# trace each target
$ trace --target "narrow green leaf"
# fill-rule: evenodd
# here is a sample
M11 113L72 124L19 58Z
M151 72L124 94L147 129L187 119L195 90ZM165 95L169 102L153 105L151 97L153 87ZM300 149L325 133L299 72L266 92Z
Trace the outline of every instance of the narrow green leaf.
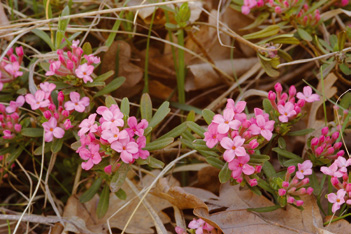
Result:
M83 84L84 87L97 87L106 86L106 83L105 82L101 82L93 81L95 82L91 82Z
M169 103L169 102L165 101L167 102L162 103L162 104L155 113L150 122L148 126L153 128L159 124L168 114L170 112Z
M117 105L117 103L113 97L109 95L105 98L105 104L107 107L111 107L113 104L116 105Z
M276 177L276 172L272 164L268 161L266 161L263 165L262 170L263 168L263 171L267 178L271 178Z
M193 111L198 114L201 114L202 110L193 106L187 104L175 102L173 102L169 103L174 107L180 109L180 110L189 111Z
M294 158L295 159L290 159L283 162L283 166L287 167L291 166L295 165L294 166L298 164L298 163L302 163L303 161L303 160L301 157L300 159Z
M105 42L105 46L110 47L114 41L116 36L116 34L120 26L121 22L120 20L116 20L112 28L113 33L112 31ZM122 11L119 13L119 17L120 19L123 18L124 11Z
M55 48L53 44L49 35L43 31L38 29L32 29L32 32L37 36L43 40L54 52Z
M125 200L127 197L127 196L126 192L122 189L121 188L114 194L121 200Z
M270 13L269 12L265 12L263 13L262 13L256 17L255 21L249 25L239 30L249 30L255 28L263 23L270 15Z
M187 126L185 122L181 124L176 127L167 133L158 138L158 140L161 139L169 137L171 137L175 138L181 135L187 128Z
M14 151L10 153L10 154L7 158L7 162L10 163L14 162L20 155L23 152L23 148L19 146L18 147L15 151Z
M108 94L116 90L117 89L125 82L126 78L122 77L118 77L113 80L104 88L98 92L94 95L94 98L107 94Z
M279 148L285 149L286 147L286 143L284 138L283 137L279 137L278 140L278 144Z
M189 112L186 118L186 121L196 122L195 121L196 114L193 110Z
M225 164L223 161L218 158L214 157L213 157L209 156L211 157L206 157L206 161L211 165L216 168L221 169L222 169Z
M121 106L120 109L124 116L127 117L128 117L130 112L130 108L129 99L125 97L124 97L121 102Z
M161 169L163 168L165 164L161 161L153 157L148 157L148 165L152 168Z
M64 140L63 139L63 138L59 139L55 139L52 144L51 147L51 151L54 153L58 153L61 149L63 145Z
M87 55L92 54L93 50L92 52L92 47L90 43L89 42L85 42L82 47L84 54ZM97 79L96 77L95 81Z
M130 168L130 165L128 164L122 163L121 165L115 173L112 178L110 184L110 191L114 193L118 191L124 183L125 179Z
M284 149L281 149L277 147L273 148L272 150L275 152L284 157L292 159L301 159L301 157L295 154Z
M264 190L269 192L274 196L275 196L275 192L269 185L265 180L259 179L258 182L258 186Z
M83 203L87 202L93 198L94 196L98 191L102 183L102 178L96 178L98 179L94 181L90 188L81 195L79 199L80 202Z
M51 151L51 148L52 142L47 142L46 144L45 142L44 153L47 153ZM34 155L41 155L42 153L42 145L41 145L34 150Z
M273 109L271 102L267 99L264 99L263 102L263 107L265 112L269 114L270 114Z
M12 151L14 151L15 147L14 145L10 145L10 146L6 148L3 146L2 147L4 148L0 149L0 155L4 155Z
M263 38L275 35L279 32L280 28L279 25L271 25L261 30L260 31L245 35L243 37L248 40L254 39Z
M102 82L106 80L112 76L114 75L114 71L112 70L109 71L103 74L98 76L98 77L95 78L93 83L96 82Z
M151 121L152 115L152 102L150 97L149 94L145 93L144 93L141 98L140 106L141 116L142 118L147 120L149 122Z
M269 157L271 156L267 155L254 154L250 156L250 161L248 162L253 163L259 163L259 164L263 163L271 158Z
M292 136L303 136L313 132L315 130L312 128L307 128L309 129L305 129L291 132L287 133L287 135Z
M215 114L215 113L208 109L204 109L202 112L202 115L207 124L210 124L211 123L213 118Z
M108 185L105 185L105 186L100 196L99 202L98 203L96 213L97 211L97 217L100 219L104 217L108 209L109 205L109 197L110 193Z
M162 149L173 142L175 138L169 137L166 138L158 139L150 143L147 143L145 147L142 149L150 151L161 149Z
M271 63L271 62L266 61L264 56L262 56L259 52L258 54L259 60L262 66L267 74L268 75L271 77L278 77L280 74L280 72L274 69Z
M225 164L221 170L219 174L219 177L220 183L225 183L230 180L231 176L231 171L228 167L228 163L225 163Z
M275 205L273 206L266 207L256 208L249 208L246 210L250 211L262 213L263 212L270 212L278 209L282 207L279 205Z
M43 135L43 129L41 128L23 128L21 131L21 135L29 137L42 137Z
M81 146L81 142L79 141L77 141L71 144L71 148L76 151L76 149L77 151L80 146Z
M299 28L298 27L297 32L302 39L308 41L312 41L313 38L312 37L308 32L301 28Z
M317 177L315 173L313 171L311 176L309 176L310 180L310 184L313 189L313 194L317 196L320 194L321 190L321 188Z
M186 122L188 127L194 132L200 136L202 138L206 137L204 135L205 130L200 126L194 122L188 121Z
M219 156L216 152L207 150L198 150L198 152L202 155L206 157L219 157Z

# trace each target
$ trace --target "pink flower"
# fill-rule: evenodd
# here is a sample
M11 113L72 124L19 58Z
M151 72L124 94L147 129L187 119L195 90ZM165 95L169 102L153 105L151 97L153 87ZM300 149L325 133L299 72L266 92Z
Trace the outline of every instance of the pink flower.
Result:
M231 128L235 130L238 130L241 124L241 122L233 119L234 117L234 113L233 109L225 109L223 112L223 116L219 114L215 115L212 122L218 124L218 133L222 134L226 134L229 130Z
M334 164L335 162L339 168L339 171L343 173L347 173L347 168L350 164L351 166L351 159L346 160L344 157L339 157L335 160Z
M142 119L138 125L137 120L134 116L130 117L129 117L127 121L129 128L127 131L132 138L134 135L134 134L138 136L142 136L144 133L144 129L146 129L148 125L148 124L147 120L143 119Z
M129 138L129 136L126 130L124 130L120 131L118 127L113 127L109 129L107 129L102 131L102 133L101 137L105 140L106 140L110 143L111 143L120 139L125 139Z
M25 99L22 95L17 97L16 101L10 101L10 105L7 107L6 108L6 112L10 114L13 113L18 110L19 107L23 106L23 105L25 101Z
M135 156L138 158L145 159L147 159L149 157L150 153L148 150L143 150L143 149L146 145L146 137L144 136L142 136L138 138L136 142L138 145L138 151Z
M94 144L92 143L88 145L88 149L84 148L80 150L79 154L82 159L85 160L89 160L87 161L82 163L81 165L84 170L89 170L96 164L100 163L102 159L101 160L101 156L99 152L100 147L98 144Z
M187 234L186 230L185 229L178 226L175 227L175 232L178 234Z
M331 193L327 195L329 203L333 203L332 210L333 214L334 213L339 209L340 209L340 205L341 205L346 202L345 201L344 198L346 194L346 191L343 189L339 189L335 195L335 193Z
M64 136L65 132L62 128L58 127L57 126L57 120L54 118L52 116L48 122L44 122L42 125L45 131L45 141L47 142L51 142L53 139L53 137L57 138L61 138Z
M101 126L103 130L112 128L113 127L123 127L124 125L123 117L123 113L118 109L111 110L107 109L102 113L103 121L104 121Z
M84 55L84 57L87 61L89 65L94 63L95 64L96 64L100 63L100 58L92 55L92 54L88 55Z
M93 73L94 67L95 66L89 65L86 63L83 64L78 66L78 67L75 71L77 77L83 79L84 83L91 82L93 82L93 80L90 75Z
M20 77L18 76L24 75L22 74L24 73L19 71L20 67L18 62L16 61L11 64L12 63L10 63L4 66L4 68L9 74L15 78Z
M61 62L59 61L52 61L54 62L50 62L50 66L49 69L51 69L44 74L47 76L51 76L55 75L56 71L60 68L61 64Z
M309 160L307 160L302 163L303 164L298 163L298 171L296 173L297 178L299 179L303 179L305 175L311 175L312 173L312 168L311 170L312 166L313 166L311 161Z
M111 148L120 153L120 156L123 162L128 163L134 162L133 155L134 154L138 152L138 144L134 142L130 142L129 139L124 139L122 140L116 141L111 144Z
M330 167L326 167L324 166L320 168L321 172L327 175L328 175L339 178L343 176L343 173L342 173L338 171L338 167L336 163L334 162Z
M317 94L312 94L312 88L308 86L305 86L303 89L303 93L299 92L298 92L296 96L298 99L302 99L306 101L307 102L311 103L312 102L319 101L320 99L319 95Z
M84 119L80 124L79 127L81 128L79 132L78 133L79 136L81 136L87 132L91 132L92 133L97 132L98 127L96 123L95 124L95 119L97 115L98 114L92 114L90 115L89 115L88 119Z
M230 138L226 137L223 138L220 143L222 147L226 149L226 150L223 155L223 158L226 160L224 161L231 162L235 157L236 156L246 156L247 154L245 148L243 147L242 146L245 141L245 139L239 136L236 136L232 141Z
M282 105L278 105L278 110L281 115L279 116L279 120L284 123L289 121L289 118L294 116L296 115L296 111L294 110L294 106L291 102L287 102L284 106Z
M48 99L50 97L51 93L56 87L56 85L52 83L46 82L42 83L40 85L41 91L42 89L45 93L45 99Z
M238 179L240 178L242 173L243 173L246 175L250 175L254 173L255 172L255 168L247 163L249 162L250 158L248 155L246 156L240 157L233 159L230 163L229 161L228 167L231 171L232 169L232 176L234 179Z
M27 103L31 105L31 109L34 110L39 109L37 108L42 108L47 107L50 105L50 101L46 99L45 98L45 92L41 90L37 90L34 96L31 94L26 94L25 99Z
M207 132L204 133L205 136L204 141L206 141L206 143L207 147L212 148L220 141L225 137L225 134L219 134L217 130L219 124L211 123L208 128Z
M274 129L274 125L275 121L266 121L263 115L257 115L256 118L256 124L252 124L249 128L249 129L253 135L256 135L261 134L268 142L272 137L272 132Z
M71 101L67 101L64 105L66 110L71 111L71 110L75 110L78 112L84 112L86 107L90 105L89 104L90 101L88 97L82 97L84 98L80 99L80 94L76 92L72 92L71 91L70 96Z
M195 232L196 234L211 233L215 234L217 232L214 229L214 227L207 223L203 220L201 218L197 220L195 219L194 219L189 223L188 227L192 229L196 229Z

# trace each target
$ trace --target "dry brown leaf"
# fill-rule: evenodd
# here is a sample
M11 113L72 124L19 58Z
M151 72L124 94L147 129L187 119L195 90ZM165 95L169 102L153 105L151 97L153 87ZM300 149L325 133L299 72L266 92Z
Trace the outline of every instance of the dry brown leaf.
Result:
M158 98L162 100L168 100L168 99L170 95L173 91L171 88L156 80L150 80L149 83L149 94L154 97ZM171 101L177 101L177 99L176 95L173 95L172 99L171 97Z
M218 73L216 73L211 65L207 63L203 63L201 64L197 64L188 66L191 75L186 81L185 86L185 90L188 91L202 89L212 87L217 84L222 83ZM253 65L257 63L257 58L245 58L247 59L222 60L216 61L215 64L218 68L229 75L233 75L234 70L238 77L239 76L249 70Z
M232 186L228 184L224 184L221 189L219 199L211 199L211 203L228 209L227 210L209 214L205 209L199 208L194 209L194 214L202 218L219 228L225 233L245 233L249 234L264 233L315 233L324 231L322 219L319 209L313 196L305 196L302 198L304 201L304 210L302 211L291 206L287 206L286 209L279 209L271 212L263 213L248 212L246 208L256 208L273 206L273 203L263 196L259 196L248 190L240 190L240 185Z
M330 232L340 234L338 233L343 234L350 233L351 228L351 224L347 221L345 219L341 219L341 220L331 223L324 228L325 229ZM324 220L327 221L328 221L328 219ZM334 218L336 218L335 215ZM328 218L327 216L326 218Z
M0 1L0 25L9 25L10 23L4 10L2 3ZM4 38L9 41L11 41L13 38L13 36L5 36ZM1 36L3 33L0 34Z
M118 69L118 76L123 76L127 79L122 86L114 93L114 96L121 97L130 97L140 92L143 86L140 82L143 76L143 71L141 68L130 62L131 56L131 46L127 42L123 41L115 41L109 48L109 50L104 54L101 67L102 74L111 70L116 70L116 57L118 54L118 62L119 60Z
M211 166L207 166L198 171L198 176L197 174L198 180L193 186L196 187L202 188L211 192L217 194L219 193L220 183L218 179L218 175L220 170L216 168Z
M192 194L187 192L182 188L178 186L170 186L168 183L168 179L166 178L161 178L158 183L157 188L159 189L155 190L154 194L168 201L173 205L179 208L180 209L191 209L199 207L199 208L203 208L208 209L206 204L200 199L196 196Z
M121 200L113 194L110 194L109 208L106 214L102 219L98 219L96 215L96 210L99 199L97 195L91 200L83 204L82 205L76 197L70 197L66 205L63 216L69 220L73 220L77 223L81 224L81 230L72 225L67 225L64 233L70 232L79 233L83 230L88 230L94 233L107 233L107 219L128 201L134 197L135 195L130 188L125 185L121 187L127 194L127 200ZM154 233L153 226L154 226L154 222L144 206L140 206L135 214L126 230L127 233ZM136 198L116 215L110 219L110 224L112 228L117 228L122 230L140 199ZM146 199L159 216L164 223L170 222L170 218L161 210L171 207L170 203L164 200L149 194Z

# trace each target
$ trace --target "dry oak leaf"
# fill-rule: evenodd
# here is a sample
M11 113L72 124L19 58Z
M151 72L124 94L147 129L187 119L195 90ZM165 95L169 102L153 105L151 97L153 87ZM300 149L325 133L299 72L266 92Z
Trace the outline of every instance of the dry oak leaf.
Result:
M173 205L179 208L180 209L186 209L203 208L206 210L208 209L207 206L201 199L194 195L185 191L184 189L178 186L170 186L168 183L168 179L166 178L161 178L157 184L157 188L154 192L154 194L168 201Z
M131 215L139 201L139 198L133 199L136 196L127 185L123 185L122 189L127 193L127 200L121 200L111 193L110 195L109 208L104 218L98 219L96 215L96 210L99 198L97 195L91 200L83 204L79 202L78 198L71 196L66 204L63 216L69 220L75 220L74 224L79 223L81 228L76 228L75 226L69 225L65 227L65 234L69 231L75 233L85 233L80 230L86 230L92 233L104 234L108 232L107 227L107 219L128 201L132 199L134 200L116 215L110 219L111 228L117 228L121 230L123 229L127 221ZM135 213L125 233L154 233L153 226L154 228L154 222L145 207L142 204ZM146 199L159 216L163 223L170 223L170 218L161 210L171 207L170 203L151 194L147 194Z
M287 206L286 209L279 209L271 212L263 213L249 212L246 208L256 208L273 206L273 203L263 196L259 196L248 190L240 190L240 185L232 186L229 184L224 184L221 188L219 198L211 200L211 203L226 209L224 211L216 212L210 214L206 209L200 208L194 209L194 214L220 229L224 234L239 233L251 234L286 233L320 233L327 230L323 227L322 217L320 213L314 197L312 196L305 196L301 198L304 200L304 210L302 211L291 206Z

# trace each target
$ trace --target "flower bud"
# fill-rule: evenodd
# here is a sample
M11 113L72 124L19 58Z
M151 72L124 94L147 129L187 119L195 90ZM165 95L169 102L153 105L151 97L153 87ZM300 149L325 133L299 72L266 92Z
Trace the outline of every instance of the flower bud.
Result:
M335 186L339 184L339 181L337 177L332 177L331 180L332 185Z
M281 7L277 6L275 7L275 11L278 15L279 14L282 12Z
M273 91L269 91L268 95L268 99L271 101L275 101L276 97L276 95Z
M294 85L291 85L289 89L289 96L292 97L296 95L296 89Z
M104 172L109 175L113 174L112 173L112 167L113 166L109 165L104 168Z
M312 139L311 142L311 146L315 146L318 145L319 142L318 137L317 139L316 137Z
M298 190L299 194L303 195L304 194L306 193L306 188L302 188Z
M303 185L305 185L309 183L309 178L304 178L302 181Z
M258 183L256 179L252 179L250 180L249 181L249 185L252 187L256 186Z
M44 111L43 114L43 115L46 119L50 119L52 115L50 111L46 110L48 111Z
M295 172L296 167L294 166L290 166L287 168L287 172L290 174L293 174L291 173Z
M320 156L324 149L324 147L320 146L321 147L317 147L315 151L316 156Z
M326 136L328 134L329 130L329 128L328 127L324 127L323 129L322 127L321 133Z
M336 142L333 147L335 148L333 149L340 149L342 145L342 142Z
M344 156L345 153L344 150L340 150L337 154L338 157L343 156Z
M286 194L286 190L282 188L278 190L279 197L280 196L284 196Z
M289 186L289 182L287 181L283 181L282 183L282 187L287 188Z
M262 165L257 165L255 168L255 173L260 173L262 169Z
M21 130L22 126L19 124L15 124L14 128L16 132L21 132Z
M289 196L287 199L287 203L291 203L290 204L294 203L295 199L293 197Z
M282 87L280 83L278 82L277 82L274 87L274 89L275 89L277 93L281 93L282 91Z
M59 93L58 91L58 97L57 97L59 102L63 102L64 100L64 94L61 90Z
M301 206L305 203L301 200L297 200L296 202L296 206Z
M307 192L308 195L311 195L312 194L314 189L312 187L308 187L306 192Z
M332 135L332 139L336 140L336 138L337 140L339 136L339 132L334 132Z
M258 144L257 139L254 139L250 141L249 144L250 148L253 149L257 148L259 146L259 142Z
M64 123L64 127L66 131L67 130L73 127L70 120L68 119L66 119Z
M301 100L298 100L297 104L301 109L305 104L305 100L304 99L300 99Z

